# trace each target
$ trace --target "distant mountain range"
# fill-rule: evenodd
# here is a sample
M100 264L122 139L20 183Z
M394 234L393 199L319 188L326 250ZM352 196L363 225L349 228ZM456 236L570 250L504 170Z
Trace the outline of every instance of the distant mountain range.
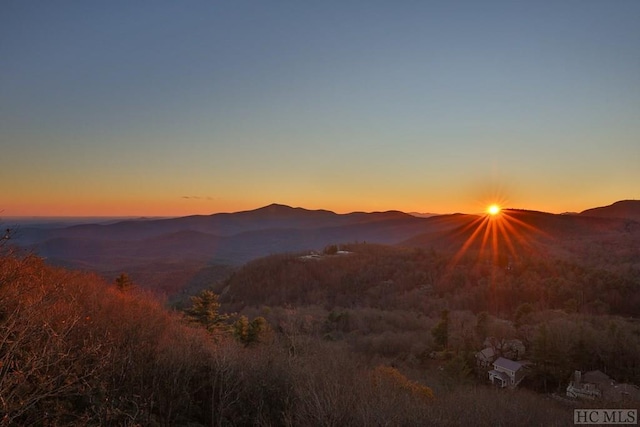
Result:
M55 262L74 263L99 269L120 264L126 261L138 261L163 259L176 261L188 259L194 259L233 264L239 264L260 256L282 252L321 249L330 243L358 241L371 241L379 243L394 244L415 235L424 219L397 211L367 213L359 212L340 214L324 210L311 210L274 204L254 210L239 212L154 220L131 220L108 224L82 224L71 226L41 228L25 226L20 229L15 241L22 246L31 248L37 253Z
M253 210L165 219L139 219L109 223L50 226L44 227L24 225L17 232L13 242L30 250L56 264L110 274L120 271L145 272L144 277L156 277L158 268L171 272L174 277L187 265L191 266L189 274L197 276L200 270L215 265L239 265L258 257L285 252L321 251L326 245L355 242L362 242L430 248L455 252L468 242L482 246L482 232L474 233L485 217L465 214L418 216L397 211L339 214L325 210L310 210L275 204ZM626 200L607 206L587 210L578 214L562 215L520 210L505 210L502 214L509 226L498 234L498 242L513 251L522 246L543 245L568 254L585 245L615 244L624 249L640 242L640 201Z

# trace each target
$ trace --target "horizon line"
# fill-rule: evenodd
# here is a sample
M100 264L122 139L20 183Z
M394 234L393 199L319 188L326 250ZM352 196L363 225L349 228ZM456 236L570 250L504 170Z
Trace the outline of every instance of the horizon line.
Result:
M465 212L461 211L441 212L429 212L407 211L396 209L367 211L359 210L341 213L328 209L313 209L297 206L275 203L270 204L251 209L245 209L234 211L222 211L207 213L197 213L182 215L78 215L22 215L2 216L0 213L0 224L9 220L15 219L26 220L45 220L86 219L84 220L94 219L115 220L113 219L132 220L157 219L166 219L181 218L195 216L209 216L219 214L232 214L255 211L273 206L279 206L292 209L300 209L313 212L323 211L333 213L339 215L345 215L361 213L368 214L392 212L397 212L418 217L422 216L429 217L461 214L464 215L482 215L486 212ZM519 210L541 212L556 215L578 214L582 212L574 211L550 212L527 208L501 207L504 210Z

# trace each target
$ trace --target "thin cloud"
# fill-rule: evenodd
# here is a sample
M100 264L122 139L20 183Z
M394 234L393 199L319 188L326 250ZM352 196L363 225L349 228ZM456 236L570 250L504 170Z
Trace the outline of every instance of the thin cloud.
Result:
M202 196L195 196L191 195L193 196L181 196L182 199L193 200L214 200L214 198L209 196L204 197Z

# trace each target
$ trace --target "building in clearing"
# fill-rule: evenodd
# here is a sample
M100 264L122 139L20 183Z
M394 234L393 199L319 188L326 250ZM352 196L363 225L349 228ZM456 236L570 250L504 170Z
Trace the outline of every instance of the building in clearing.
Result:
M501 357L500 357L493 362L493 369L488 372L489 380L493 384L502 388L507 387L514 388L521 382L525 375L524 365L522 363Z
M566 389L566 393L567 397L593 400L600 399L613 402L626 401L640 401L640 388L632 384L617 383L607 375L598 370L583 373L580 371L575 371L572 379Z
M477 366L481 368L487 368L491 366L492 362L496 359L497 355L492 347L486 347L486 348L476 353L475 355Z

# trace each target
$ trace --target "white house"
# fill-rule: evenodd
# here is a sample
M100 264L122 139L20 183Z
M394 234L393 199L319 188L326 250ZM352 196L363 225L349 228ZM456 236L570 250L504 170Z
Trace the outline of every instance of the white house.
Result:
M489 371L488 375L491 382L496 385L502 388L507 387L516 387L521 382L525 375L523 363L500 357L494 361L493 365L494 369Z

